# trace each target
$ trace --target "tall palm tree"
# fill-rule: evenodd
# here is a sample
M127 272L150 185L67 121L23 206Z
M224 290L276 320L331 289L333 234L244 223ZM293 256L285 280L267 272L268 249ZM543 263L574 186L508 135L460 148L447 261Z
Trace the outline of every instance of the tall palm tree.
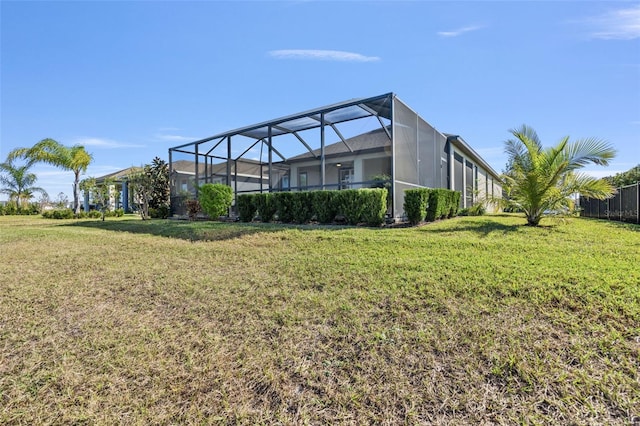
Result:
M20 209L22 200L28 202L33 196L33 192L47 193L44 189L39 187L33 186L37 179L37 175L28 171L34 163L29 161L21 166L15 165L12 160L8 160L0 165L0 186L1 184L0 193L4 193L9 195L10 199L15 199L18 209Z
M525 213L528 225L538 226L546 211L572 207L572 196L578 193L595 199L604 199L612 195L615 191L611 184L602 179L597 179L576 171L590 163L606 166L615 155L615 151L610 144L605 141L595 138L582 139L571 142L568 136L561 139L556 146L544 148L534 129L523 124L519 129L510 129L511 134L516 138L505 141L505 151L508 156L508 169L503 176L505 192L507 196L504 200L504 205L521 210Z
M73 208L75 213L78 214L80 209L79 196L79 190L80 174L86 171L93 158L82 145L75 145L71 147L67 147L52 139L47 138L40 141L30 148L18 148L9 153L9 158L25 158L33 162L41 162L74 172L74 182L73 186L74 198Z

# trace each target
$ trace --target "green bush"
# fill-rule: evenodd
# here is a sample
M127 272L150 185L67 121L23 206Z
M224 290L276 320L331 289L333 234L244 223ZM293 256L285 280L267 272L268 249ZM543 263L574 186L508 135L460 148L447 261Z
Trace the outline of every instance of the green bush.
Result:
M102 214L101 211L97 210L92 210L87 213L87 217L90 218L98 219L102 218Z
M4 210L4 214L7 215L14 215L19 214L19 211L15 202L16 201L9 201L5 206Z
M429 193L426 220L430 222L436 220L448 217L452 217L456 215L458 210L461 192L446 190L448 189L432 189Z
M295 192L292 198L292 207L293 221L301 224L310 221L313 215L313 201L312 192L308 192Z
M255 194L242 194L237 196L237 206L239 217L242 222L251 222L256 215Z
M149 215L151 218L164 219L168 218L169 216L169 207L165 205L155 208L149 207Z
M224 215L228 215L228 210L232 203L233 199L233 192L230 186L222 184L216 184L208 183L199 187L199 193L198 200L202 209L210 218L215 220Z
M364 210L365 207L361 201L360 192L356 189L349 189L345 190L339 190L336 194L335 200L337 202L339 214L343 215L347 223L351 225L356 225L361 221Z
M64 208L66 209L59 209L44 211L42 214L43 217L49 219L71 219L75 217L72 209Z
M388 192L386 188L380 188L376 189L361 189L359 190L361 202L364 207L361 219L369 226L378 226L383 225L387 209L387 200Z
M482 203L478 203L469 208L467 208L461 209L458 213L459 216L481 216L485 214L486 213L486 209L484 205Z
M276 212L276 207L273 201L272 194L268 193L262 193L258 194L255 194L255 200L254 198L256 208L262 222L271 222Z
M427 208L430 191L428 188L418 188L412 189L405 190L404 205L404 210L411 224L415 225L424 220L427 214Z
M461 197L461 193L457 191L450 191L449 193L450 199L449 212L448 217L451 218L457 216L459 209Z
M315 191L311 193L312 197L312 211L318 221L323 224L331 223L335 218L338 209L335 200L337 191L321 190L323 191Z
M278 220L284 223L289 223L294 221L293 205L294 193L290 192L278 192L271 194L271 199L278 216Z

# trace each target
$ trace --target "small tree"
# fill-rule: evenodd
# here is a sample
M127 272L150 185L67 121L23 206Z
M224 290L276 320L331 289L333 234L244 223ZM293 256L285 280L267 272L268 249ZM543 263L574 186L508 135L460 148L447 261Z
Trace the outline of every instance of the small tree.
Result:
M128 176L129 188L133 191L134 197L134 202L137 206L142 219L143 220L150 219L149 212L149 204L152 196L153 188L153 181L149 173L147 173L148 165L141 171L132 172Z
M170 201L170 191L169 168L167 163L158 157L155 157L150 165L145 166L144 169L145 173L148 174L151 180L151 193L149 203L149 207L155 209L168 208Z
M115 186L113 179L105 179L101 184L97 184L96 179L91 177L81 181L79 187L81 190L89 192L91 198L102 215L102 221L104 221L106 216L107 211L109 211L114 207L112 201L118 198L119 196L118 192L114 190Z
M614 157L615 151L609 144L602 140L591 138L570 142L569 137L565 137L555 146L544 148L535 131L524 124L518 129L510 130L514 137L505 143L505 150L508 156L509 165L503 177L506 198L501 201L509 207L525 212L528 225L537 226L546 212L571 207L573 195L578 193L595 199L604 199L612 195L614 190L610 183L602 179L598 179L576 172L588 163L608 166L608 161Z
M221 216L228 214L228 210L232 203L233 195L231 187L227 185L219 184L213 184L209 183L199 187L198 194L199 192L198 200L203 211L212 219L216 219Z

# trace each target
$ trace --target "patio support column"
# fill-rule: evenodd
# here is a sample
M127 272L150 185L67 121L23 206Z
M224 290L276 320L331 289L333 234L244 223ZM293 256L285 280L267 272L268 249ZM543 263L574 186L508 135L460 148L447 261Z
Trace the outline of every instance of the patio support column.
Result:
M230 164L231 158L231 137L230 135L227 139L227 152L226 169L227 179L226 184L231 187L231 162Z
M199 145L195 143L195 180L194 184L195 188L195 197L197 200L198 196L198 192L197 190L199 183Z
M123 209L126 214L129 210L129 206L128 199L129 201L128 184L128 180L125 178L122 183L122 197Z
M234 204L237 214L237 210L238 190L238 180L237 175L238 171L237 160L234 160L234 190L233 188L234 196Z
M449 140L449 177L450 175L449 182L449 188L447 189L453 190L451 191L455 190L455 157L454 153L455 151L452 143Z
M462 203L462 207L464 208L468 207L467 204L467 184L466 180L467 170L467 162L466 157L462 156L463 173L462 174L462 198L461 196Z
M269 192L272 192L272 154L273 154L272 149L272 128L270 125L268 128L268 161L269 165L268 176L268 186Z
M325 116L322 112L320 116L321 118L320 136L321 142L321 153L320 157L321 177L321 189L324 190L325 188L325 179L326 175L325 166L326 166L325 161Z

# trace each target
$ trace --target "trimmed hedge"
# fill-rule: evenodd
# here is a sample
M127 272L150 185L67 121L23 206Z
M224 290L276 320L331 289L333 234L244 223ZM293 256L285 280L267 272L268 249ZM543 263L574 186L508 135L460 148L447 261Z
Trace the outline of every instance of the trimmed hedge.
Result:
M405 190L404 205L404 210L411 224L415 225L425 220L430 192L430 189L426 188L413 189Z
M312 202L312 209L319 223L324 224L333 222L338 212L338 207L334 201L337 191L323 190L311 192Z
M419 223L424 220L430 222L435 220L454 217L458 214L461 192L441 189L418 188L414 189L405 190L404 210L410 223L414 225Z
M274 203L278 220L284 223L288 223L293 222L294 218L294 200L295 196L293 192L279 192L275 193L272 193L271 196Z
M429 195L428 204L426 214L426 221L432 221L445 218L449 218L457 215L461 193L456 191L452 191L445 189L431 189Z
M365 223L370 226L379 226L383 224L385 219L387 208L387 202L388 192L386 188L379 189L360 189L361 201L365 206L362 218Z
M255 194L254 202L259 216L262 222L271 222L273 219L276 212L276 207L271 193L262 193L258 194Z
M52 219L71 219L75 217L72 209L64 208L66 209L58 209L45 211L41 214L43 218Z
M251 222L255 218L257 210L255 203L255 194L242 194L237 197L237 205L239 217L242 222Z
M305 223L311 220L313 216L313 208L311 192L307 192L303 192L289 193L293 194L291 206L293 221L300 224Z
M238 196L238 213L242 222L251 222L257 212L263 222L269 222L273 220L276 213L280 222L287 223L305 223L310 221L315 217L317 221L324 224L333 222L337 214L343 215L349 224L365 223L370 226L380 226L384 221L387 209L387 199L388 191L383 188L368 189L285 192L254 194L243 194Z

